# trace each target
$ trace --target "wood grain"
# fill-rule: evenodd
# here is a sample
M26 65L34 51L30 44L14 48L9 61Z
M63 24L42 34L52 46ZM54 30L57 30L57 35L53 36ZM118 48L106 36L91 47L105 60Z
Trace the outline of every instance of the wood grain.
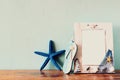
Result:
M67 75L62 72L63 71L53 70L44 70L41 72L38 70L0 70L0 80L120 80L120 71L117 70L115 73L111 74L81 74L83 73L79 74L71 74Z

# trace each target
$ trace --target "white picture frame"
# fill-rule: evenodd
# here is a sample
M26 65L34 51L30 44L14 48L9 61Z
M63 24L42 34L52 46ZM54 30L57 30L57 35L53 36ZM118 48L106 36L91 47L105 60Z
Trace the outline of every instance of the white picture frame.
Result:
M113 39L112 24L110 23L75 23L74 28L74 40L77 45L78 49L74 60L74 73L78 73L76 72L83 73L110 73L114 72L114 58L113 43ZM108 59L105 56L108 51L111 51L112 55L111 59L111 63L109 65L107 61L106 63L104 62ZM105 64L108 66L103 66L103 64ZM77 63L76 62L77 59ZM78 65L79 63L79 67ZM76 66L77 65L77 68ZM98 70L99 69L101 70Z

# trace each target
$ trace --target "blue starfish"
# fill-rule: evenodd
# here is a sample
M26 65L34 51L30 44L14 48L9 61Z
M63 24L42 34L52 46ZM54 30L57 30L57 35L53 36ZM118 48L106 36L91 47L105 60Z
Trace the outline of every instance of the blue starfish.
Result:
M35 53L42 56L47 57L47 58L43 64L40 69L40 71L44 69L44 68L47 64L49 61L50 59L51 61L52 62L54 66L57 66L55 67L59 70L62 70L55 60L56 59L54 59L56 55L57 57L57 55L65 53L65 50L58 51L56 52L55 50L54 43L51 39L49 42L49 53L48 54L43 52L36 51L33 53Z

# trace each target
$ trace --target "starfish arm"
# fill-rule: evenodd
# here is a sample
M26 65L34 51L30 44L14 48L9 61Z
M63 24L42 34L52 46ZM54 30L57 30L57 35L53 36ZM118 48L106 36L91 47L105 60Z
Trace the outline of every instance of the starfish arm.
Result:
M44 68L47 64L49 62L50 58L47 58L43 64L40 69L40 71L44 69Z
M58 70L62 70L55 60L52 58L51 59L51 63L52 61L53 65L55 65Z
M48 57L49 55L43 52L34 51L36 52L33 53L35 53L42 56Z
M49 54L50 54L55 52L55 48L54 43L52 40L50 40L49 45Z
M54 56L65 53L65 50L60 50L62 51L58 51L53 54L50 55Z

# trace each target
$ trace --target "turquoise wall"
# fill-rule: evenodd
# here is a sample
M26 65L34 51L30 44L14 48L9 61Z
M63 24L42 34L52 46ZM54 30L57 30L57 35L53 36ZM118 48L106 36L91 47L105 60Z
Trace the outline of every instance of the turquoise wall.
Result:
M38 69L45 59L46 58L44 58L33 53L36 49L37 50L45 52L48 52L48 44L49 40L54 40L55 42L56 48L57 50L66 49L71 38L73 34L73 24L76 22L109 22L113 23L113 30L114 42L115 62L115 67L116 69L120 69L120 42L119 38L120 32L120 0L0 0L0 69ZM59 61L63 66L64 56L64 55L60 55L62 56L59 56ZM54 68L50 62L46 68L47 69L54 69Z

